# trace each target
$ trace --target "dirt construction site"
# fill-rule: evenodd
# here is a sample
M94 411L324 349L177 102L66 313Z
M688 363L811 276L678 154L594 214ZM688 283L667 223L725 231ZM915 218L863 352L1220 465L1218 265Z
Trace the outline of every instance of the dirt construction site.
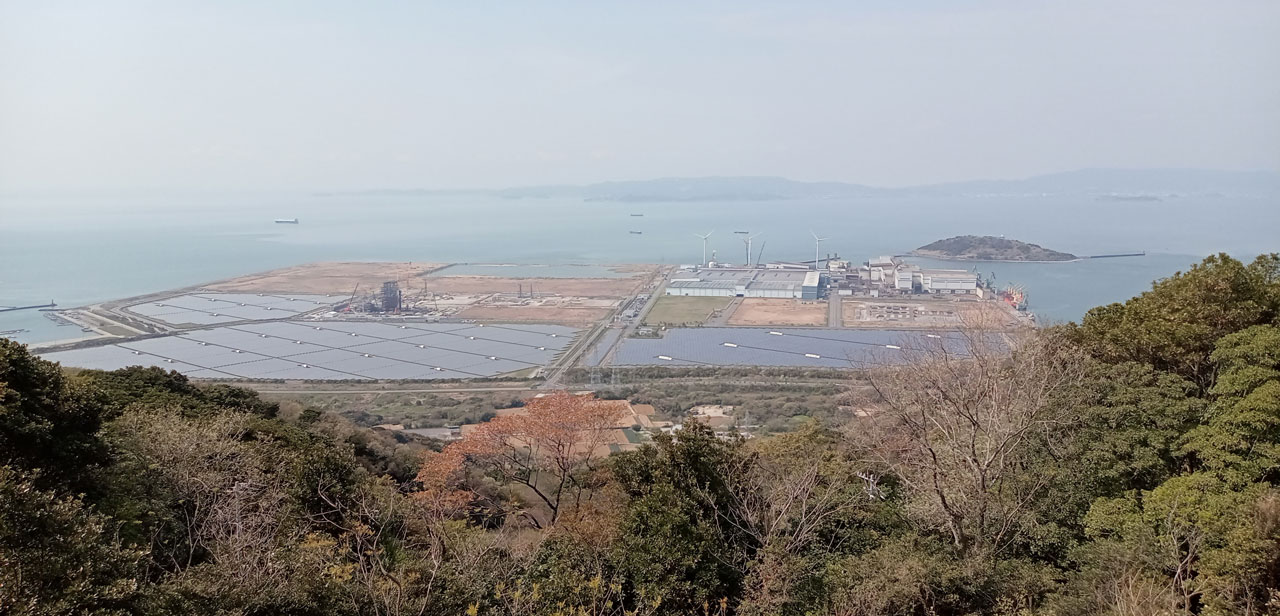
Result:
M793 299L781 299L747 298L742 301L727 320L727 325L754 326L822 326L827 324L828 306L827 301L805 301Z
M655 271L654 267L630 265L615 269L610 277L534 277L467 275L448 275L448 264L377 262L325 262L283 268L204 285L202 290L224 293L321 293L334 296L340 315L353 316L377 312L381 309L383 284L394 281L401 296L398 315L488 321L556 323L578 326L592 324L608 317L624 300L636 294Z
M604 318L619 305L620 300L603 298L559 297L550 297L531 299L510 297L494 294L462 309L455 315L462 319L522 322L537 322L560 323L576 325L588 325Z
M834 297L818 300L681 296L661 296L644 318L646 325L673 327L727 326L732 327L828 327L864 329L925 329L975 327L1002 329L1027 326L1026 317L1003 302L979 300L975 298L930 297L915 299Z
M358 287L368 290L377 289L384 281L410 279L423 276L444 266L438 263L404 262L321 262L277 269L266 272L242 276L206 285L202 288L212 291L235 293L264 293L351 294Z
M844 327L880 329L885 328L945 328L968 327L995 328L1017 327L1023 324L1022 317L1004 302L931 298L926 300L914 301L907 300L855 299L844 298L842 309Z

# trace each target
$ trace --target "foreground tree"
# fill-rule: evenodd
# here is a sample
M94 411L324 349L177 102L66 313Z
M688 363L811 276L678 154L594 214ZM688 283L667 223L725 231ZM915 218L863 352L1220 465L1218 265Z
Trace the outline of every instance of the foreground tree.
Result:
M68 380L57 365L32 356L24 346L0 337L0 465L10 465L26 471L38 471L32 480L42 487L56 486L85 492L93 487L88 475L91 470L107 462L109 453L97 433L107 416L104 399L96 390Z
M1213 614L1272 614L1280 605L1280 490L1276 486L1280 457L1280 333L1274 326L1255 326L1221 338L1211 356L1218 376L1203 423L1185 434L1183 448L1190 473L1170 477L1155 488L1097 500L1084 520L1095 543L1085 550L1087 566L1159 591L1164 602L1182 613Z
M871 371L869 380L882 411L866 432L866 452L906 486L909 514L926 525L944 531L961 554L975 552L989 556L1008 549L1026 527L1032 501L1044 493L1053 477L1020 474L1030 461L1034 445L1072 417L1070 410L1084 373L1084 359L1055 335L1026 336L1010 346L991 332L966 331L960 339L935 339L917 348L902 348L905 365Z
M138 593L138 581L135 576L139 553L120 547L112 534L109 521L91 511L77 498L61 497L37 487L29 478L8 467L0 466L0 614L128 614Z
M1094 308L1087 313L1080 325L1068 328L1072 338L1096 357L1110 363L1135 361L1188 378L1207 390L1214 381L1214 364L1210 356L1219 338L1254 325L1273 323L1280 317L1280 254L1260 255L1248 266L1225 254L1211 256L1190 269L1154 283L1151 290L1125 302Z
M429 457L419 478L420 482L444 496L447 485L468 479L467 470L478 471L505 486L517 486L522 493L534 496L546 510L540 513L526 509L521 514L537 527L554 526L567 505L577 505L599 482L590 476L598 470L600 462L609 455L610 430L615 428L621 412L616 403L598 400L592 395L577 395L562 391L531 400L518 411L497 417L479 426L461 440L450 444L440 453Z

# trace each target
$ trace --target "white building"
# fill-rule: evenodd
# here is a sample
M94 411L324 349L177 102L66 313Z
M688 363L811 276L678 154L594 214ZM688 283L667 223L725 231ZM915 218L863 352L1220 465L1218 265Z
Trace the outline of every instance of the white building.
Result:
M666 295L685 296L696 296L731 297L738 295L739 285L733 280L721 280L677 279L669 282L665 290Z
M894 288L901 291L910 291L914 289L915 275L918 271L912 266L902 265L893 270Z
M759 269L722 268L718 269L706 269L691 273L683 272L668 282L665 294L679 296L741 297L753 298L800 299L811 295L815 300L820 279L817 272L801 269Z
M819 299L819 293L821 282L821 274L817 271L808 271L805 275L801 285L801 293L800 298L807 300L815 300Z
M947 294L969 294L976 293L978 286L978 274L964 270L949 270L921 270L921 288L924 292Z

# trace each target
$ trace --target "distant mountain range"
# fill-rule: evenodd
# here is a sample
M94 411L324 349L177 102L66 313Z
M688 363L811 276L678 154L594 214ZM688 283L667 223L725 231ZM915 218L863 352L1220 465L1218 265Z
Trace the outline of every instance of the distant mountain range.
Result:
M942 196L1067 195L1119 201L1152 201L1189 196L1280 196L1280 172L1247 172L1188 169L1085 169L1014 180L984 180L892 188L885 188L839 182L802 182L779 177L698 177L606 182L581 186L564 185L524 187L495 190L377 190L341 193L348 194L403 196L430 194L491 194L511 199L580 198L586 201L632 202L760 201L799 199L846 199L922 195Z

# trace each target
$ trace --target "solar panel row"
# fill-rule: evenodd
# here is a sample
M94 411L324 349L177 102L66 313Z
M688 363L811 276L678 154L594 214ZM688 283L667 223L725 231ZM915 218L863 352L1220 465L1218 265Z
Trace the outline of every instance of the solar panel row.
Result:
M917 331L836 329L699 328L668 329L663 338L655 339L636 338L623 340L613 362L618 365L669 365L674 364L701 365L800 366L843 368L865 364L894 363L901 355L901 348L923 345L926 339L937 339L939 334ZM947 341L944 336L940 341L961 351L965 345L956 341Z
M342 299L323 295L288 295L213 293L199 293L182 295L157 301L137 304L126 307L130 312L171 324L187 324L206 325L251 320L271 320L288 318L334 304Z
M48 354L43 357L70 366L111 370L133 365L153 365L176 370L195 378L301 379L317 380L389 379L393 380L488 377L547 364L572 341L578 330L556 325L500 326L456 323L412 324L319 321L315 322L274 322L218 327L168 336Z

